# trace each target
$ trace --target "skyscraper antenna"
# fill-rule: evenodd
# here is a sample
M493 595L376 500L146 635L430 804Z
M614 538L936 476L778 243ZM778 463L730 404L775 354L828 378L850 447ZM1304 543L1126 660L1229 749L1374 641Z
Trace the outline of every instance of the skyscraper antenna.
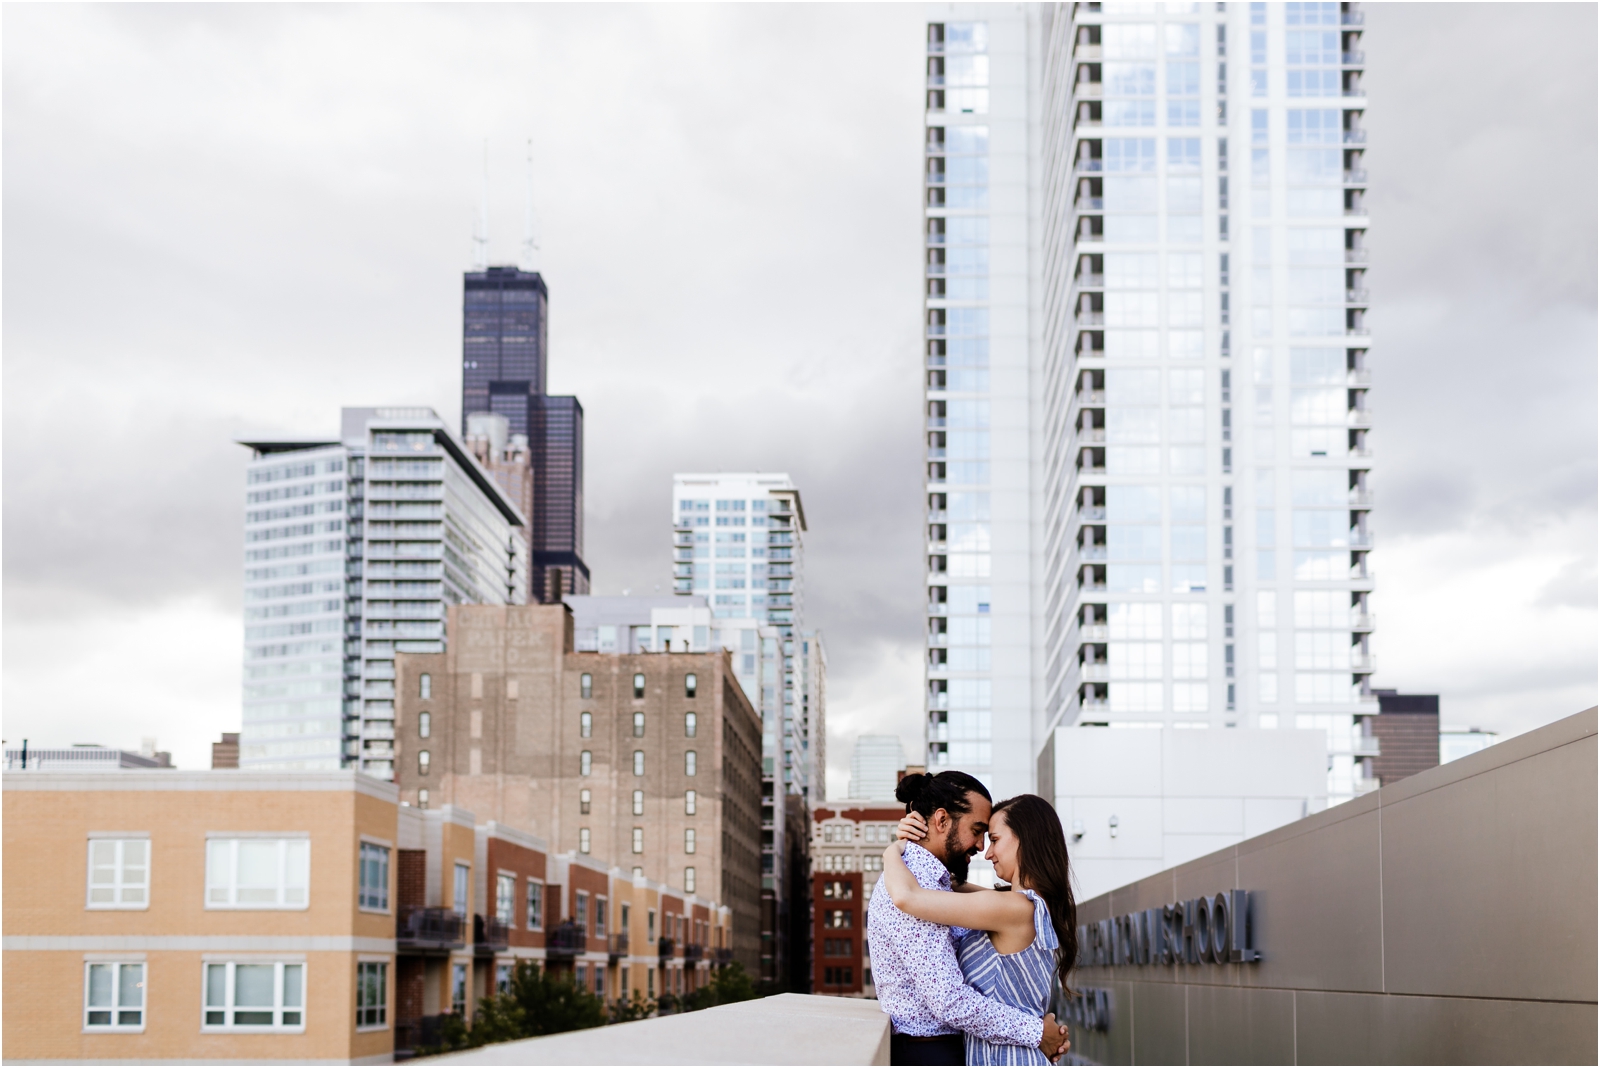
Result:
M538 269L539 248L536 229L533 192L534 176L532 140L530 137L527 143L527 160L525 190L525 209L524 232L520 266L522 270L532 272Z
M488 193L489 171L488 139L484 140L483 170L480 197L479 216L473 240L474 248L474 268L481 271L487 269L489 262L488 213Z

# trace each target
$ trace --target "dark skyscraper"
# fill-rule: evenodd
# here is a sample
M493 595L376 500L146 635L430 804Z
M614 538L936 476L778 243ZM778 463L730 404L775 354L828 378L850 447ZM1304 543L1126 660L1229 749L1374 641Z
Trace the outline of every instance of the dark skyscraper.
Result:
M589 574L583 558L583 409L576 397L545 395L548 348L548 291L541 274L507 266L465 273L464 308L462 434L470 413L488 411L506 417L510 435L527 435L533 464L534 513L528 517L531 596L548 604L568 593L589 593Z

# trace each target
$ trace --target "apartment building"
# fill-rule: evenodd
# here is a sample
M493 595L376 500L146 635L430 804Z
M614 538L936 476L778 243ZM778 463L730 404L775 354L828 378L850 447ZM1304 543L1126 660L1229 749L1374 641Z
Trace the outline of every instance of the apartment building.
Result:
M287 774L129 770L5 776L4 854L10 872L4 904L4 994L8 1012L2 1047L7 1061L386 1061L392 1054L395 995L397 798L394 786L348 771Z
M1356 3L1094 4L1044 5L937 4L926 8L925 316L927 341L929 763L976 770L1000 796L1032 787L1036 769L1018 758L1041 752L1053 730L1084 726L1321 731L1327 737L1330 803L1374 789L1371 674L1372 486L1363 14Z
M506 988L519 961L564 972L603 999L694 991L733 958L732 909L704 895L683 894L576 854L552 855L541 838L448 804L424 810L400 803L396 785L353 772L70 770L6 776L4 857L12 864L4 908L4 992L9 1009L2 1050L7 1061L385 1061L436 1041L446 1016L474 1014L479 999Z
M581 857L570 868L579 879L592 863L630 867L635 876L672 887L677 894L711 897L730 907L735 956L755 975L759 956L760 722L738 684L726 650L706 650L691 621L662 635L662 652L588 652L575 649L573 613L565 604L498 608L463 605L449 609L447 652L400 656L397 689L401 797L418 808L455 804L541 835L556 853ZM608 954L592 930L582 954ZM593 965L594 956L574 955L571 961Z
M865 927L866 908L882 871L883 851L894 838L895 828L905 811L904 806L868 799L836 801L813 810L811 829L812 880L812 989L814 993L875 998Z
M317 770L351 767L384 779L393 775L394 659L397 652L436 652L444 649L443 605L458 603L519 604L527 601L529 560L526 519L502 487L452 435L437 414L426 408L343 408L338 434L321 439L256 439L240 442L253 451L247 469L244 545L244 680L239 762L244 769Z
M762 952L759 979L799 987L809 980L804 957L789 958L788 944L807 931L804 915L809 884L805 848L806 810L825 797L826 657L822 633L805 625L805 539L808 527L800 491L785 473L721 472L674 475L672 498L674 593L681 597L704 598L716 622L714 644L729 650L738 679L763 720L762 858ZM790 836L791 822L803 829L798 836Z

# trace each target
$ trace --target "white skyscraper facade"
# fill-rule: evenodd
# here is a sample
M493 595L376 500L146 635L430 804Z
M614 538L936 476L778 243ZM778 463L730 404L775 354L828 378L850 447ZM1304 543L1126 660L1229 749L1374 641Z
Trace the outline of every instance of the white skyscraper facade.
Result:
M957 766L976 775L1000 795L1031 789L1038 725L1040 602L1036 582L1039 531L1035 495L1039 418L1031 385L1038 373L1035 227L1031 225L1037 164L1030 147L1037 140L1036 75L1040 12L1036 5L937 5L930 16L926 131L925 232L927 642L926 687L929 767Z
M438 652L444 650L444 606L451 603L520 604L526 601L528 556L523 515L430 408L345 408L338 440L249 442L245 536L245 646L240 768L296 770L353 767L385 779L393 775L395 652Z
M1177 729L1314 729L1327 732L1330 803L1372 788L1369 716L1379 711L1370 687L1371 505L1362 13L1353 3L1143 4L1022 7L937 6L928 14L929 446L938 413L952 437L961 378L956 349L952 220L958 175L982 172L958 157L951 131L981 122L957 104L984 103L962 80L988 79L990 184L1002 167L1003 86L1021 86L1029 138L1027 231L1036 248L1027 265L1029 403L1013 426L1030 444L1025 457L1001 456L999 437L991 439L989 510L996 517L1006 479L1026 482L1037 607L1032 714L1016 717L1037 754L1055 726L1091 723ZM948 614L930 616L930 699L949 689L948 710L930 707L930 761L958 764L956 558L955 440L946 440ZM991 298L998 292L1001 214L990 190ZM994 678L989 729L997 738L1006 727ZM991 337L989 387L1000 387L999 338ZM988 534L998 569L1005 530L991 517ZM946 649L948 687L938 687L939 644ZM1000 48L1014 32L1026 35L1026 47ZM1002 424L991 392L990 430ZM934 332L943 303L943 345Z
M899 774L906 766L901 739L896 735L863 734L857 737L851 756L851 777L847 798L892 801L899 781Z

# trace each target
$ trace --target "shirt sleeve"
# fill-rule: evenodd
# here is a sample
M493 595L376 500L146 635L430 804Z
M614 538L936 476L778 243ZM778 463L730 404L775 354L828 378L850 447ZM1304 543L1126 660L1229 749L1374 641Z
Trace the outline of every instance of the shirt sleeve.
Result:
M947 930L941 926L926 922L916 922L901 933L902 951L910 960L922 959L933 963L931 967L909 969L909 977L927 1009L946 1026L999 1043L1035 1048L1043 1036L1042 1019L986 997L964 983Z

